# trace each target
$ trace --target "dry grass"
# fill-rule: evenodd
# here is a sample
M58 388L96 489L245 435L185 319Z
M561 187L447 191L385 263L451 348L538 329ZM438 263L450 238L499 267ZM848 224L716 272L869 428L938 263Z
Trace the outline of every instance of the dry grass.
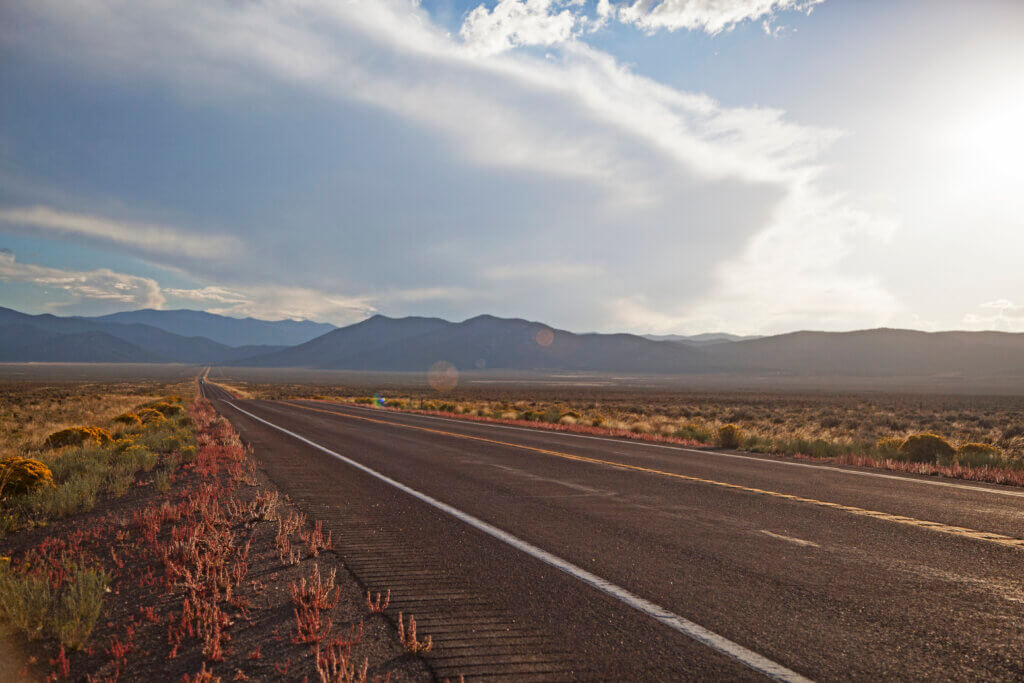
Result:
M47 436L62 429L93 425L108 425L119 415L130 411L135 406L170 394L191 395L194 390L192 382L33 383L16 382L0 384L0 459L39 451Z

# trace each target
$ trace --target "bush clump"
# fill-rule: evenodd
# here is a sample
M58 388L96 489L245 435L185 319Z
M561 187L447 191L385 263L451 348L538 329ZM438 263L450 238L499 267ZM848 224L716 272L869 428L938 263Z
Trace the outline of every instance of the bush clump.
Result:
M719 427L717 431L717 442L720 447L733 449L738 448L742 442L744 437L744 432L740 427L731 423Z
M142 424L142 419L135 412L129 412L116 416L113 420L114 422L125 425L129 427L140 427Z
M876 449L882 454L890 456L894 456L900 453L905 441L905 439L898 437L883 437L878 440L876 444Z
M37 460L14 456L0 461L0 494L7 492L15 494L25 493L43 488L50 488L54 487L52 472L46 465Z
M682 439L696 441L702 443L708 443L713 440L713 436L711 430L701 425L692 422L683 425L674 432L674 437Z
M111 443L113 439L109 431L98 427L72 427L55 432L49 435L44 442L44 448L53 449L81 445L87 441L93 441L100 445L105 445Z
M999 448L993 445L982 443L965 443L957 449L956 459L959 464L972 467L1001 465L1006 460L1003 451Z
M139 410L137 414L143 424L147 424L160 423L166 421L166 417L160 412L151 408L144 408L146 409Z
M950 443L940 436L929 433L910 435L900 447L900 452L908 461L921 463L952 460L956 451Z
M72 566L63 585L52 585L44 574L14 570L8 566L0 566L0 608L13 625L24 631L30 638L50 635L59 639L61 643L74 649L81 649L98 619L110 577L100 569Z
M149 409L154 410L167 417L177 416L181 414L185 411L180 405L176 405L164 402L157 402L150 405Z

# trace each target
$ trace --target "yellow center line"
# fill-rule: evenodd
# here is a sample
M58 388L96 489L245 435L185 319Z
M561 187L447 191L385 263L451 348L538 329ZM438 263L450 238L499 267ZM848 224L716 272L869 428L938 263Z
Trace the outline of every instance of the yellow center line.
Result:
M332 416L402 428L530 451L565 459L615 467L750 493L843 511L855 515L868 517L944 533L960 537L975 539L1024 550L1024 540L992 532L987 532L853 506L715 480L613 461L606 460L476 436L360 416L312 407L292 402L285 402L289 405L311 411L326 413Z

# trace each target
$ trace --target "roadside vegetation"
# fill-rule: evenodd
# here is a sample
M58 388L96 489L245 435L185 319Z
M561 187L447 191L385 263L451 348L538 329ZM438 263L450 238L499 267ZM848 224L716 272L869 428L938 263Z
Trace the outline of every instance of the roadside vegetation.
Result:
M24 385L4 387L1 422L25 426L4 432L0 462L0 618L12 626L26 660L22 677L52 680L100 680L139 679L158 669L173 680L198 681L292 678L327 681L409 680L426 676L424 665L408 655L407 635L397 629L403 615L384 614L388 604L371 605L335 554L330 531L294 509L258 471L232 426L196 393L196 384L117 385L100 388L95 385Z
M933 474L1024 486L1024 399L1019 397L935 396L912 394L815 394L731 392L678 392L535 388L525 386L496 389L460 389L444 394L411 387L393 386L383 393L385 408L575 432L678 444L699 448L714 447L927 474ZM257 383L238 382L249 394L265 398L310 398L379 406L381 394L369 396L364 387Z

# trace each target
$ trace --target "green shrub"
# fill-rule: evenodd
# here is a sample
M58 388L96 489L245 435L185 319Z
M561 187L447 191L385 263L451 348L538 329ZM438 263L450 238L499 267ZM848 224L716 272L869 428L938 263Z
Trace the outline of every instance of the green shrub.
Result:
M958 448L956 454L956 460L959 464L972 467L989 466L996 466L1003 465L1006 460L1004 453L1001 449L993 445L982 443L966 443Z
M178 453L183 463L191 463L195 461L197 457L196 447L191 444L180 449Z
M160 468L154 475L153 480L154 488L161 493L165 493L170 490L172 482L172 472L170 469Z
M739 447L744 437L744 433L742 429L736 425L732 423L720 426L717 431L717 442L720 447L734 449Z
M539 417L540 421L551 423L556 423L560 419L562 415L561 411L556 408L548 408Z
M58 519L74 515L80 512L92 509L95 505L98 495L106 477L105 473L97 475L89 473L75 478L53 489L43 489L32 496L28 502L35 511L49 519Z
M45 628L53 597L48 580L43 576L32 574L24 574L13 570L6 561L0 565L0 608L12 625L26 633L30 639L41 637Z
M904 458L912 462L936 462L944 460L951 461L956 451L951 444L940 436L928 433L910 435L899 449Z
M45 634L55 636L65 645L75 649L81 648L91 632L99 616L109 579L102 571L77 566L70 569L66 584L58 591L54 590L45 576L31 572L18 572L5 563L0 569L0 608L14 626L24 631L32 639Z
M99 570L76 567L72 572L54 607L50 622L50 631L65 645L75 649L80 649L86 641L100 615L103 598L110 580L106 574Z
M898 437L884 437L877 440L875 448L878 454L888 458L898 457L905 442L905 439Z
M710 443L713 439L713 434L711 430L706 427L693 423L688 423L677 429L674 434L677 438L696 441L700 443Z

